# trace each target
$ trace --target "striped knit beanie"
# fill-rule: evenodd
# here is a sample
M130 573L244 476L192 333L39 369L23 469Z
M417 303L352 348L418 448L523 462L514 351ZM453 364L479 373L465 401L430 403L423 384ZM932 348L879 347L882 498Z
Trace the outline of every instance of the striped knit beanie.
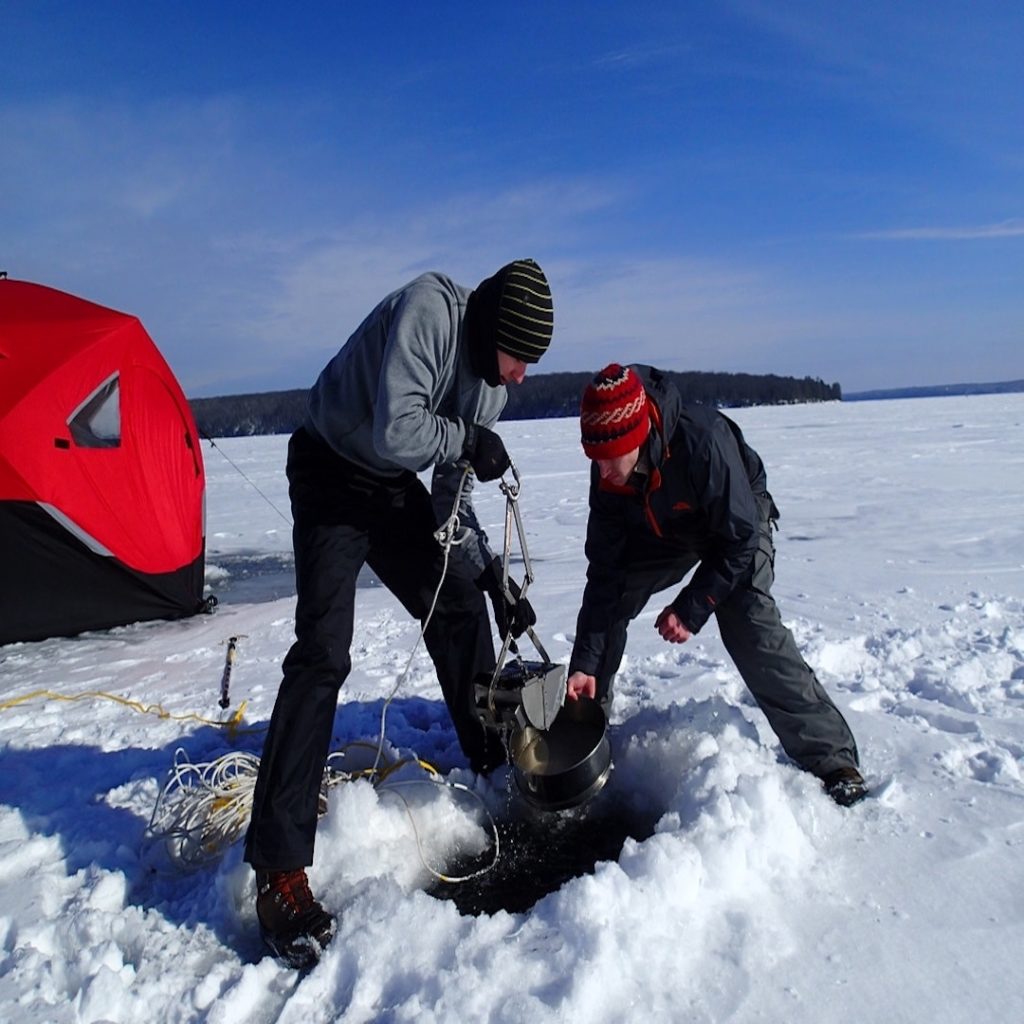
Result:
M595 375L584 391L581 404L581 441L585 454L592 459L612 459L626 454L641 446L649 434L650 420L647 398L641 378L633 369L616 364L611 364Z
M537 363L549 346L553 332L553 304L549 284L541 267L531 259L521 259L506 265L476 288L471 298L474 319L480 329L482 337L490 339L497 348L527 363Z

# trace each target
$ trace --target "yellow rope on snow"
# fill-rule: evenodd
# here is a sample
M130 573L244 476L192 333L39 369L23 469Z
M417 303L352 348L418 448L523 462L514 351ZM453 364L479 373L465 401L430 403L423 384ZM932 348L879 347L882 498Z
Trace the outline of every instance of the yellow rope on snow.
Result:
M162 719L178 721L194 721L199 723L228 729L233 737L241 724L247 702L243 701L228 720L209 719L194 713L179 714L170 712L158 704L146 704L111 693L100 691L90 691L69 695L49 690L37 690L23 696L0 702L0 711L7 710L37 699L71 702L92 699L106 699L145 714L153 714Z

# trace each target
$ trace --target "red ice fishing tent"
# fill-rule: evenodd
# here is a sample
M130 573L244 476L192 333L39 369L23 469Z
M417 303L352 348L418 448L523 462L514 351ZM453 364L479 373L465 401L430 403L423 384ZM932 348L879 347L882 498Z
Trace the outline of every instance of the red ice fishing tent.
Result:
M202 609L205 469L193 415L172 372L137 318L34 283L0 279L0 644L75 633L148 619L185 617Z

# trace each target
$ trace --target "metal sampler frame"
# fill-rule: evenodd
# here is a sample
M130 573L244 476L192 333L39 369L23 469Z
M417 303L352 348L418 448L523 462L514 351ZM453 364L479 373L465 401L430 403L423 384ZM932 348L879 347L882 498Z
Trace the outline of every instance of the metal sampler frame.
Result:
M527 626L525 631L544 663L530 666L523 662L510 630L505 636L486 694L486 708L493 725L500 728L525 727L529 724L543 731L549 728L565 701L567 684L567 668L553 663L532 626ZM501 479L500 488L506 499L502 564L502 586L506 602L516 605L517 601L509 586L509 565L514 529L524 564L524 576L518 600L524 600L534 577L519 505L521 478L517 468L510 458L511 482ZM498 686L510 650L520 661L524 679L518 689ZM499 693L518 698L510 708L506 701L499 702L496 698Z

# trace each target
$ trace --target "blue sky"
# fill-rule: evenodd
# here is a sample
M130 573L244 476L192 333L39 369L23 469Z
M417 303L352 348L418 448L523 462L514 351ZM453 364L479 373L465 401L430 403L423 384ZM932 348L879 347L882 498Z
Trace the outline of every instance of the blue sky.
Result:
M612 360L642 360L672 369L787 374L841 382L844 390L1024 378L1024 5L1007 1L810 2L448 3L58 3L0 0L0 269L140 315L191 397L305 386L379 298L425 269L438 269L471 286L510 259L531 255L545 267L555 293L556 339L540 370L594 370Z

